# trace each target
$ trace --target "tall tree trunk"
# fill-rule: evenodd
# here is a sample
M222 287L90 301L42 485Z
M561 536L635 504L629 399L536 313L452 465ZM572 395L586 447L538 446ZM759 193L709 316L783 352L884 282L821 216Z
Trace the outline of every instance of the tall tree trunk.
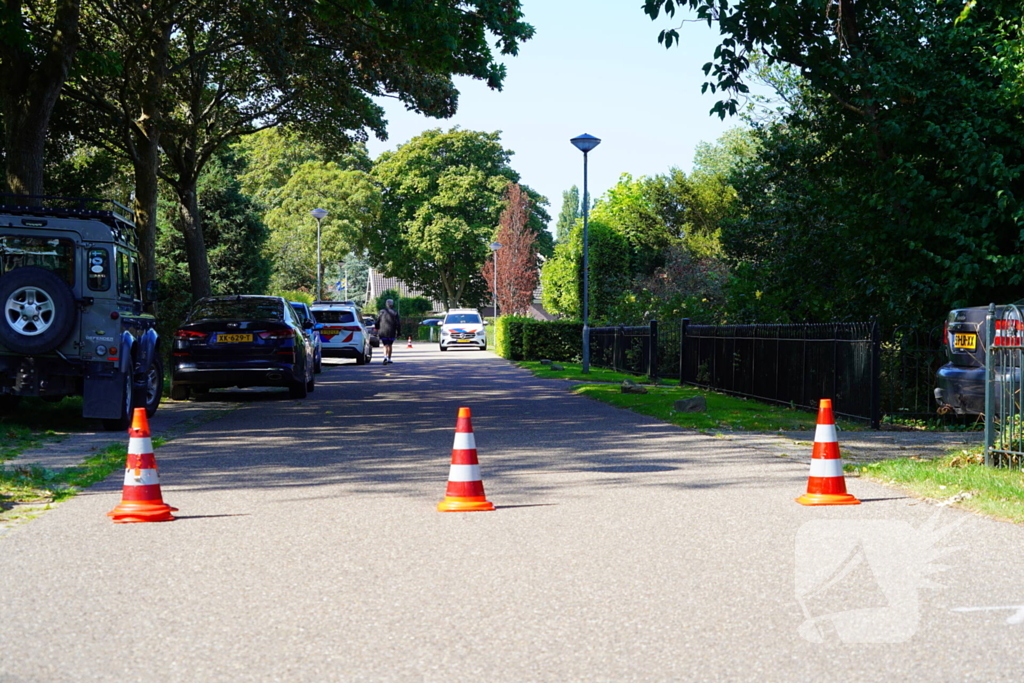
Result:
M158 210L158 182L159 146L153 139L158 139L157 130L152 137L139 136L136 144L137 154L133 156L135 187L135 195L133 207L137 233L139 237L139 246L143 261L142 270L144 281L157 279L155 256L156 230Z
M138 118L132 122L132 137L127 141L135 172L136 189L134 207L137 228L140 240L140 250L143 260L143 273L146 280L157 278L155 254L158 208L158 175L161 151L160 144L162 116L161 99L165 82L171 32L171 26L169 22L155 24L152 31L149 66L140 97Z
M56 5L52 36L48 44L42 47L44 54L36 66L31 52L6 39L0 49L0 82L3 88L2 96L5 132L5 176L8 190L17 194L44 194L44 150L50 118L68 74L80 41L79 24L81 0L59 0ZM22 2L8 0L0 11L3 15L3 23L10 31L21 22Z
M191 289L194 300L211 295L211 282L207 252L202 227L195 181L187 181L174 186L179 202L179 210L190 274Z

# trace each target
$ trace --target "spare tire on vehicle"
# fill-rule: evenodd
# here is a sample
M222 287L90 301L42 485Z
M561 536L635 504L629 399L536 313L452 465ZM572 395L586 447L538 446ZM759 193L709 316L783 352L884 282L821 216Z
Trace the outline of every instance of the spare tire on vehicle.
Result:
M31 355L46 353L58 348L72 331L75 321L75 301L72 291L64 281L55 274L42 268L28 266L12 270L0 278L0 344L16 353Z

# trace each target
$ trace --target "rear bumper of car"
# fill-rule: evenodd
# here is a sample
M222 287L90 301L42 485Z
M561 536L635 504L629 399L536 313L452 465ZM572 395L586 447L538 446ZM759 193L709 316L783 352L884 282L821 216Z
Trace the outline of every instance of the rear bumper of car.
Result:
M353 346L333 347L325 344L322 348L322 353L323 357L357 358L363 353L362 348L352 347Z
M172 372L172 381L177 384L188 385L195 385L213 388L224 387L253 387L266 386L287 387L298 381L295 376L295 367L290 364L279 364L260 362L250 365L223 365L212 363L184 363L175 365Z
M982 415L985 411L985 382L986 368L978 366L958 366L947 363L936 372L936 386L934 393L940 412L950 411L958 415ZM1002 383L997 377L993 394L994 405L992 407L994 414L999 414ZM1019 368L1010 371L1011 377L1003 377L1013 386L1018 384L1020 380Z

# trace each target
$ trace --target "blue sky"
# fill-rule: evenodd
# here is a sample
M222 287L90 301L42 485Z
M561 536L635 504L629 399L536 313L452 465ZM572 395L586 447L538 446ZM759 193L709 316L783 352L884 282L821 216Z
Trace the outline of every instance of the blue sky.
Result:
M714 141L727 129L744 124L735 118L724 121L707 113L718 98L711 94L701 95L703 64L712 60L718 32L704 23L688 22L680 30L681 45L667 50L656 39L661 29L680 26L679 19L651 21L643 12L640 0L523 0L525 19L536 28L535 38L522 45L519 56L504 59L508 72L502 92L492 91L480 82L460 78L460 110L454 118L441 121L410 113L394 100L381 101L388 113L389 139L383 143L371 137L367 147L374 157L431 128L500 131L504 146L514 152L511 162L525 183L548 198L552 224L561 207L562 193L574 184L582 188L583 156L568 140L585 132L603 140L589 155L589 188L595 199L616 183L621 174L656 175L677 167L689 172L697 144Z

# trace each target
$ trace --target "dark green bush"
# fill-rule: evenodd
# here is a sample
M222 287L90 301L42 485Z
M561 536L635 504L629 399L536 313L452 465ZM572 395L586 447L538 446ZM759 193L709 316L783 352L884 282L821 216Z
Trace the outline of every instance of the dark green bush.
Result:
M530 318L519 316L500 316L495 326L494 350L499 355L510 360L524 360L522 353L523 347L522 343L523 325L531 321Z
M556 361L576 362L581 359L582 333L582 323L577 321L542 321L530 320L523 325L522 348L523 359L533 361L545 359Z
M578 361L581 357L582 323L575 321L538 321L528 317L502 316L495 327L494 341L495 353L510 360L528 360L533 361L543 359L572 362Z

